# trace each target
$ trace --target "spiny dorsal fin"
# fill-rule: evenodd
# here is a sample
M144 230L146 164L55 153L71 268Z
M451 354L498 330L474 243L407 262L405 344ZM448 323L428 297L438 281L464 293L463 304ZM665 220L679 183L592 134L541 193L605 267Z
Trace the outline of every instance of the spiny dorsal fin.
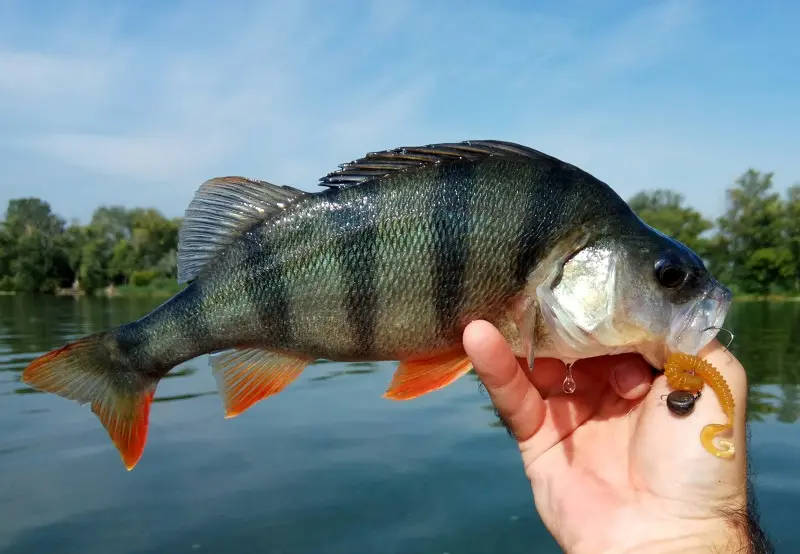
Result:
M413 147L402 147L389 150L369 153L363 158L340 165L340 169L330 173L320 180L320 186L333 187L343 187L357 185L390 174L437 165L444 163L462 161L475 161L488 158L521 159L534 160L540 163L550 164L577 169L563 161L528 147L516 143L493 140L477 140L452 143L444 143Z
M286 207L290 203L309 193L286 186L280 186L257 180L234 176L210 179L201 185L186 211L184 220L179 232L178 257L178 282L183 283L194 279L207 263L241 234L257 222L262 221Z

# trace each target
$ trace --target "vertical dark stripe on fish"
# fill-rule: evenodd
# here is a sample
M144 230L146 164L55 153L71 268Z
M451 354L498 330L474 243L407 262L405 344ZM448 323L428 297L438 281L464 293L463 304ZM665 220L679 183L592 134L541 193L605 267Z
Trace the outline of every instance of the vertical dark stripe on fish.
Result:
M580 223L581 217L576 211L584 210L579 206L584 203L591 208L606 205L601 199L592 199L587 205L583 188L575 179L580 177L572 167L562 164L554 164L547 167L532 168L531 174L525 178L530 184L527 188L524 204L524 221L520 229L519 246L516 263L516 279L518 285L522 285L536 265L545 257L549 249L555 247L556 243L576 225Z
M285 274L280 253L273 243L267 238L263 236L258 240L248 240L248 249L258 249L257 257L251 253L249 259L261 258L267 261L259 272L248 271L243 292L249 300L248 305L258 313L260 328L268 330L271 341L275 345L289 348L294 346L294 339L292 331L291 313L287 291L287 280L291 277Z
M548 236L547 229L556 233L558 222L553 214L555 209L564 209L563 204L560 200L560 194L558 179L560 175L559 170L535 168L529 178L529 185L526 190L525 199L521 207L524 211L518 246L515 275L518 287L524 284L528 276L543 254L543 249L547 247Z
M335 254L340 264L345 292L343 300L348 323L355 348L355 355L368 356L374 347L376 329L377 303L376 272L377 230L379 203L378 188L372 184L364 184L356 188L344 188L340 190L332 190L329 194L330 201L337 206L328 213L329 230L336 239Z
M542 192L540 186L534 186L532 182L527 189L525 199L521 207L524 211L523 220L520 230L516 263L515 279L518 285L523 284L536 262L535 258L536 246L539 241L539 222L541 215L537 209L537 205Z
M438 168L431 190L431 222L430 227L433 231L433 246L435 252L433 290L433 300L439 322L440 334L452 334L464 295L465 272L469 253L469 235L471 223L470 204L475 182L475 171L473 163L445 164Z

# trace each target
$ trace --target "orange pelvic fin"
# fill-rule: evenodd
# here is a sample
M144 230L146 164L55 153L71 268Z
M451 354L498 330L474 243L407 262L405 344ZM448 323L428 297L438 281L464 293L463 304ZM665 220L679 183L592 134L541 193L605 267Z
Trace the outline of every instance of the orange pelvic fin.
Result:
M103 424L128 470L132 470L141 458L147 438L151 405L158 381L124 367L116 366L104 344L105 333L97 333L61 347L43 355L31 362L23 372L22 381L32 387L76 401L83 405L88 404Z
M467 373L472 369L472 363L462 349L430 357L405 360L401 362L393 376L391 384L383 396L393 400L406 400L413 399L433 391L446 387Z
M241 414L258 402L285 389L314 359L255 348L231 349L211 356L212 367L224 405L226 418L232 418Z

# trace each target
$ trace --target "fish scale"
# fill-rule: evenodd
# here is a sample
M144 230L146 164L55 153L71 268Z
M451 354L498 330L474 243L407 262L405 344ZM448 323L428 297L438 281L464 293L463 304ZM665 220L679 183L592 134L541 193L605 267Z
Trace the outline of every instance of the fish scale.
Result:
M150 404L158 382L173 366L208 353L227 417L237 417L262 400L285 389L317 358L341 361L399 360L384 397L400 401L415 398L449 385L472 369L460 338L469 322L482 318L496 325L518 357L554 357L569 363L581 358L625 351L640 352L658 368L665 348L696 349L710 337L696 333L700 323L717 322L727 311L729 292L716 282L693 251L645 225L609 186L581 169L526 146L500 141L466 141L374 152L340 167L319 180L324 188L315 194L246 177L217 177L202 184L188 208L179 233L178 280L189 284L180 292L139 320L82 338L35 359L23 373L24 383L93 407L129 470L139 462L146 442ZM688 275L682 286L661 282L660 268L669 266ZM589 300L580 296L587 281L599 284Z

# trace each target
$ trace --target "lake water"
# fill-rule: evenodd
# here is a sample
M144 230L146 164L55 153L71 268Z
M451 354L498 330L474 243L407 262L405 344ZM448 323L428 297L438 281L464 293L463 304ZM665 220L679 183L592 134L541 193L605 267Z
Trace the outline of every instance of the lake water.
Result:
M516 447L496 421L487 396L473 375L449 387L411 402L397 403L381 399L396 364L314 364L283 393L260 403L238 418L225 420L206 356L179 366L159 386L151 417L151 427L145 455L134 471L126 472L104 429L89 409L52 395L36 393L19 382L20 372L35 356L80 336L137 318L156 306L158 300L0 297L0 552L33 554L254 553L303 553L504 554L560 552L537 516ZM735 306L727 324L737 333L732 348L747 368L753 385L749 407L754 484L765 527L780 552L800 552L800 533L794 528L800 503L800 303L745 303Z

